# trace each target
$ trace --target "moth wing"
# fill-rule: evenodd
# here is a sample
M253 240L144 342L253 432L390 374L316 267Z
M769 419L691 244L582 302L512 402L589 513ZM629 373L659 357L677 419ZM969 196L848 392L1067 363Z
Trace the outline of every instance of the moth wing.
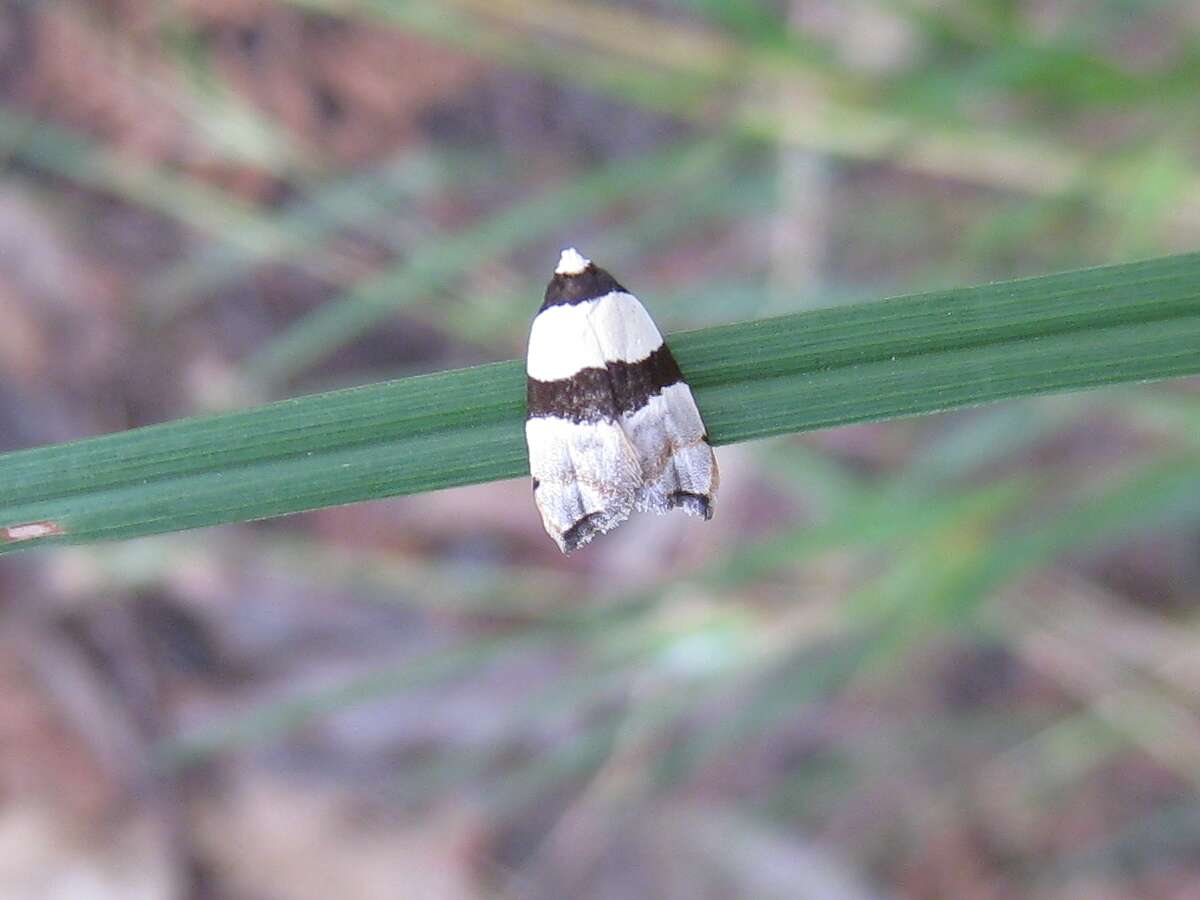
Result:
M543 310L534 322L529 343L527 440L534 495L545 529L565 554L625 521L633 511L642 479L638 456L620 424L610 378L598 338L581 306L562 306Z
M589 319L612 378L615 402L622 428L636 450L643 478L635 500L635 508L663 513L676 507L706 519L711 518L719 481L719 470L692 392L651 316L633 294L618 292L610 294L590 312Z
M587 311L587 321L603 357L610 367L615 363L633 364L648 358L663 345L663 337L652 317L636 297L625 291L613 291L594 303ZM618 406L622 397L617 397Z
M712 518L719 482L719 470L702 421L690 389L684 380L665 388L641 409L623 417L622 426L639 453L643 482L635 499L635 508L663 513L675 508L705 519Z
M595 535L605 533L625 521L633 511L642 479L636 453L616 420L579 424L551 417L538 417L527 420L526 429L534 487L534 497L546 530L564 553L569 553L591 540Z

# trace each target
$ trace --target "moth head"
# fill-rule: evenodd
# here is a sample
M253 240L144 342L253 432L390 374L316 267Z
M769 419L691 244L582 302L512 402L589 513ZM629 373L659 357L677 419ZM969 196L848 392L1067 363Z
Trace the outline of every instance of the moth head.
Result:
M562 251L555 272L556 274L569 276L582 274L592 262L581 255L573 246Z
M579 303L599 299L613 292L627 292L607 271L597 266L581 254L573 246L562 251L555 273L548 284L542 309L555 305Z

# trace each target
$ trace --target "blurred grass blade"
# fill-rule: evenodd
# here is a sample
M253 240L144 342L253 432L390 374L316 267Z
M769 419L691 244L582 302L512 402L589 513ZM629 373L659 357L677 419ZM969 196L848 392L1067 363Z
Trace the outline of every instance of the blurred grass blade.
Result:
M677 334L670 340L717 444L840 424L930 412L1019 396L1200 373L1200 253L825 310ZM0 455L0 552L43 543L118 538L273 516L324 506L517 476L527 472L522 428L524 386L523 365L513 361L295 399L239 413L182 421L84 441Z
M213 727L164 741L155 748L158 765L165 769L185 766L203 759L220 750L266 740L283 734L313 719L342 710L350 706L451 677L470 667L481 666L494 659L528 652L541 636L537 632L524 637L486 637L467 642L452 650L440 647L429 653L395 665L369 671L331 688L264 705L249 715L225 722Z
M264 252L278 241L274 230L257 209L220 190L131 158L124 157L66 128L36 119L12 107L0 105L0 155L10 156L37 169L113 195L187 225L201 233L224 239L231 234L237 237L238 245L251 252Z
M634 260L651 259L657 251L677 245L681 239L702 234L717 223L726 224L748 215L764 216L778 197L773 173L753 171L728 178L728 168L715 158L706 166L695 165L664 180L665 201L645 204L636 209L623 210L620 229L607 229L587 239L589 254L605 261L609 270L638 271ZM495 347L497 337L524 333L531 319L530 299L539 297L545 289L545 274L529 272L527 278L497 286L494 294L483 295L473 291L457 291L453 301L434 308L427 304L413 306L409 317L421 316L458 339ZM721 286L706 282L701 292L694 283L657 298L656 313L661 326L669 327L673 320L685 318L695 325L728 319L737 315L752 316L762 304L762 290L728 282Z
M1021 87L1004 76L1004 68L1031 66L1047 95L1061 103L1078 102L1079 70L1095 76L1135 104L1137 98L1163 100L1162 80L1124 75L1097 57L1066 47L1017 45L1012 34L1004 38L1011 54L994 73L936 69L889 81L890 90L866 80L856 68L836 65L828 51L798 34L751 24L726 4L689 0L690 5L721 11L720 20L743 19L729 34L628 8L566 0L455 0L436 5L388 0L287 0L292 5L337 16L375 18L486 59L579 85L629 104L710 126L717 120L728 135L761 138L847 159L881 161L912 172L1053 198L1076 190L1093 200L1100 211L1126 213L1129 180L1144 169L1140 154L1122 166L1096 165L1098 159L1057 138L1024 127L988 130L953 113L978 103L980 91ZM1167 225L1191 232L1200 227L1200 182L1193 175L1176 196ZM1170 96L1190 99L1194 66L1183 66ZM780 106L779 89L816 101ZM1092 100L1112 95L1089 86ZM908 18L955 18L914 12Z
M620 199L648 190L697 166L709 167L729 154L731 144L705 141L678 146L635 160L621 160L510 206L452 237L437 236L401 263L355 285L340 298L326 304L304 318L245 363L245 374L260 383L278 384L373 327L402 306L446 287L449 282L493 258L539 239L546 232L614 205Z
M453 166L443 154L436 156L418 150L363 172L336 175L324 182L308 186L306 193L266 221L273 224L279 238L269 244L241 241L237 235L222 235L217 243L203 244L153 279L139 292L139 306L154 323L160 326L185 309L201 294L213 291L262 264L286 262L303 267L307 274L343 284L361 276L363 261L346 252L332 240L342 229L370 229L388 244L397 243L394 220L417 206L418 201L446 190L454 171L457 186L467 177L456 170L460 169L472 175L480 170L495 178L495 173L479 159L471 159L472 165L455 156Z

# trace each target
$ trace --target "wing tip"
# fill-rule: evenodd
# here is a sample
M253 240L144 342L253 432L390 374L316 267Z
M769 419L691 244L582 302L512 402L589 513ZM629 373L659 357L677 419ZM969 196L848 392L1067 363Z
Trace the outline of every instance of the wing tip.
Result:
M701 518L708 522L713 517L714 497L710 494L702 494L680 490L673 493L668 497L669 507L682 509L686 513Z
M564 555L568 555L591 541L594 537L612 530L629 518L633 509L621 509L619 510L600 510L586 515L578 520L559 536L551 534Z

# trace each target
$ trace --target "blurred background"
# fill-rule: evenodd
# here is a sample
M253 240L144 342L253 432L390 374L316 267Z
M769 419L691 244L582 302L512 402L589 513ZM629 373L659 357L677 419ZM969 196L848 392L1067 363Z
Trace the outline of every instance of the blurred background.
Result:
M0 565L0 898L266 900L424 898L1200 898L1200 497L1200 390L1188 381L1037 399L719 449L724 489L714 522L642 516L565 561L543 532L524 479L161 538L8 556ZM0 450L30 447L351 384L519 356L558 250L575 244L640 294L666 331L1196 248L1200 231L1200 3L1121 0L439 0L9 0L0 11Z

